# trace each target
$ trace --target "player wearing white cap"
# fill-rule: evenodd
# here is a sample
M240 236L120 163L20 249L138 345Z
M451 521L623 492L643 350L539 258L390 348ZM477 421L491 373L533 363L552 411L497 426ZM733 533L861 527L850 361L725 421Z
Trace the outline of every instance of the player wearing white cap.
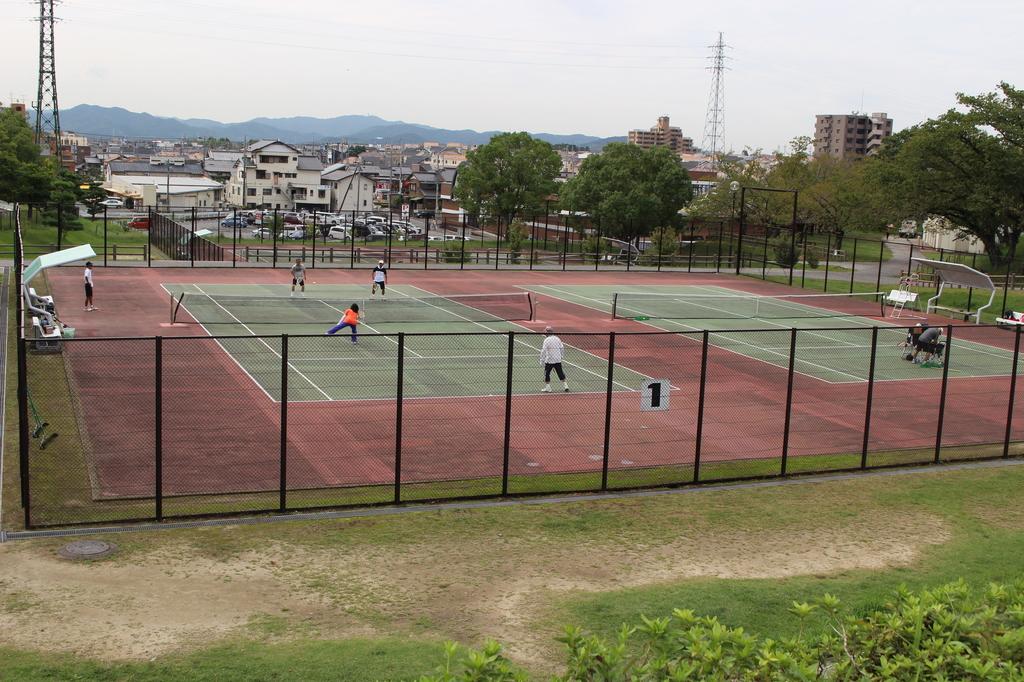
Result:
M553 369L563 384L563 391L568 392L569 390L562 364L564 353L564 344L554 333L553 327L547 326L544 331L545 336L540 353L540 361L544 368L544 387L541 392L551 392L550 376Z
M378 264L373 270L373 284L371 290L371 296L374 295L379 287L383 298L385 296L387 277L387 270L384 260L379 260Z

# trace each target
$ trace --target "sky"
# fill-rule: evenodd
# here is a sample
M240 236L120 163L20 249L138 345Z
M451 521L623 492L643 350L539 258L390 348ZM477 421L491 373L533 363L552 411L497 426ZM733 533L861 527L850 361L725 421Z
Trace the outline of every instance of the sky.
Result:
M593 0L388 0L380 2L341 0L64 0L56 9L57 88L62 109L83 103L118 107L165 116L237 122L257 117L375 115L383 118L455 129L508 130L612 136L651 126L664 114L699 146L703 139L711 84L710 49L721 31L728 46L724 88L724 149L777 151L798 135L813 135L814 116L819 113L888 112L897 131L954 107L956 92L991 92L1001 80L1024 88L1024 53L1018 33L1024 22L1024 3L1019 0L897 0L876 4L814 0L625 1ZM0 47L0 101L35 101L38 60L38 6L27 0L0 0L0 22L6 27Z

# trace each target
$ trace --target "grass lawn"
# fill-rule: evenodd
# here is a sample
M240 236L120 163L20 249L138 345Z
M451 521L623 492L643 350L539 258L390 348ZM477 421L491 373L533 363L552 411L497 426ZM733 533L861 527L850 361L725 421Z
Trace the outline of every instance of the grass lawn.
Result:
M0 615L11 624L0 657L7 679L285 679L410 679L437 666L445 638L479 646L486 636L497 637L521 665L540 679L559 668L563 652L553 640L567 622L609 635L621 624L687 607L765 636L793 634L798 622L785 611L792 602L835 593L857 613L882 604L898 586L925 587L962 577L975 586L1024 574L1024 465L966 471L943 471L756 489L726 490L627 499L408 514L398 516L140 533L107 537L119 546L118 554L94 564L69 566L52 557L61 538L4 544L0 580ZM244 619L219 637L199 639L175 617L191 600L213 600L229 612L232 576L250 582L260 595ZM163 627L180 638L145 658L92 654L79 640L93 618L113 622L103 636L127 647ZM21 637L17 626L31 621L54 634ZM116 580L123 600L104 601L106 584ZM40 581L53 570L63 576L62 590ZM186 570L190 589L175 595L176 576ZM30 566L41 574L37 580L23 572Z

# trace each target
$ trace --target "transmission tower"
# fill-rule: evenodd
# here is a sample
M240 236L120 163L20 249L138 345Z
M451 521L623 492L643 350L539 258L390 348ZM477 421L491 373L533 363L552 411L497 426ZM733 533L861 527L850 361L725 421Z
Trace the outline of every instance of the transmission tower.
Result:
M51 134L58 162L62 162L60 139L59 109L57 96L54 39L54 9L55 0L36 0L40 6L39 22L40 26L38 88L36 103L35 139L37 145L47 144Z
M711 64L707 69L712 73L712 82L708 102L702 147L704 151L710 154L713 171L718 169L724 132L724 111L725 105L724 72L729 69L725 65L726 58L725 49L729 46L724 43L724 34L720 31L716 44L708 46L713 50L710 58Z

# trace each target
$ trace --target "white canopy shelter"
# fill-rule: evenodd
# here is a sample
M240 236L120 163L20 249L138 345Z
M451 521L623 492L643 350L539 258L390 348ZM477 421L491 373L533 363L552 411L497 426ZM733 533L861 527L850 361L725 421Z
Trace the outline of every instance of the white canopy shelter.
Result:
M947 284L962 286L990 292L989 300L974 312L964 311L974 317L976 323L980 323L981 312L991 306L995 296L996 288L991 278L986 274L968 266L959 263L945 262L921 258L912 258L912 261L920 266L932 269L939 281L939 287L935 296L927 301L927 313L940 309L947 310L951 309L937 305L943 290Z

